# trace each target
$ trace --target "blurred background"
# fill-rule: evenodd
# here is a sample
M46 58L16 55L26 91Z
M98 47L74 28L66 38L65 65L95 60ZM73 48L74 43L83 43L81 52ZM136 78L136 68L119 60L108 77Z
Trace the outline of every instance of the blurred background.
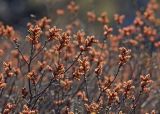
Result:
M41 18L45 16L52 18L54 22L55 23L59 25L63 25L65 20L68 20L67 17L61 18L57 17L56 13L56 9L61 8L65 10L66 6L73 0L0 0L0 21L13 26L19 31L24 32L26 31L26 26L27 22L31 20L31 15L34 16L32 15L36 16L33 18L37 19ZM124 24L128 25L129 24L133 21L135 14L136 9L143 10L148 2L148 0L74 0L80 7L80 12L76 16L80 17L80 21L85 25L86 21L86 11L93 11L97 14L99 14L104 11L106 11L109 18L110 18L112 24L113 13L114 14L116 13L121 14L125 14L127 19L126 20Z

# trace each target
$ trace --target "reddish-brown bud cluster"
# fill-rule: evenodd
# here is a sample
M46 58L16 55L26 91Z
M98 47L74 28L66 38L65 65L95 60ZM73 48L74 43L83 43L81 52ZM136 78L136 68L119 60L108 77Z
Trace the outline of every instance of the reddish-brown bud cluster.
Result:
M64 47L68 45L69 45L70 40L70 36L69 32L63 32L60 38L59 39L60 45L58 49L59 50L60 50Z
M9 38L9 39L13 40L17 40L19 38L18 35L15 31L13 27L11 26L6 25L8 26L4 26L0 21L0 36Z
M80 48L83 52L84 51L87 49L91 48L91 47L93 43L97 43L99 41L97 40L96 40L94 36L87 36L87 39L86 37L84 44L85 42L85 46L81 46Z
M82 60L79 59L80 68L79 66L80 70L84 73L87 72L90 68L90 64L87 57L84 57Z
M112 28L107 26L108 25L104 25L104 35L107 39L108 35L114 30Z
M42 32L41 28L37 25L35 25L35 26L30 23L28 23L28 26L29 30L28 28L29 35L25 36L28 38L29 42L33 43L34 45L39 43L39 39L42 33Z
M148 75L142 75L140 76L141 82L141 87L143 92L147 93L149 91L149 87L148 86L152 81L150 78L150 74L146 74Z
M100 106L101 105L95 102L92 102L92 103L88 105L89 104L85 104L85 106L88 112L92 113L90 114L95 114L99 112Z
M48 28L50 27L51 19L47 18L48 17L43 17L43 18L37 21L36 23L41 29Z
M114 19L118 24L122 24L125 18L125 15L120 15L116 14L114 15Z
M134 25L137 26L142 26L144 23L140 17L136 17L134 20Z
M90 66L90 64L87 57L83 57L83 59L79 60L81 59L78 60L79 64L79 67L76 69L75 70L73 73L73 77L78 80L80 80L82 75L84 75L88 70L89 72Z
M90 12L87 12L88 21L91 22L95 22L96 20L96 14L94 12L88 11Z
M65 69L63 64L58 64L57 66L57 70L56 68L55 73L56 79L63 79L64 77L64 75Z
M11 77L15 75L13 74L18 74L19 73L19 69L12 67L12 62L3 62L3 65L5 73L7 76L7 77Z
M29 109L30 108L26 105L23 106L23 111L19 113L22 114L38 114L38 111L37 110L33 110Z
M119 50L120 50L119 59L120 60L119 64L122 65L126 63L131 57L131 50L127 49L124 47L120 47Z
M128 81L123 83L123 92L124 96L128 98L129 99L133 97L133 89L135 89L135 85L134 87L132 83L134 82L131 80Z
M97 75L101 75L103 71L103 62L98 62L98 64L95 70L95 72Z
M135 32L135 27L133 26L128 26L126 27L125 27L121 29L119 29L119 31L122 35L127 36L128 36Z
M156 36L157 35L157 31L151 27L144 26L143 31L146 36Z
M68 80L70 79L66 79L64 80L60 80L60 84L64 90L69 90L70 89L73 82L74 81Z
M78 11L79 7L74 1L72 1L68 4L67 9L72 13L74 13Z
M109 23L109 20L106 12L102 12L100 16L101 17L97 17L99 18L97 19L100 23L105 24Z
M109 88L108 90L107 88L106 93L108 97L108 104L111 105L113 103L119 103L119 97L117 92L113 91L112 92Z
M5 83L3 74L0 74L0 89L2 89L6 87L6 83Z
M36 84L38 80L38 76L36 72L34 71L32 71L27 74L28 79L30 79L34 85L35 84Z
M16 105L15 104L7 103L7 105L5 107L3 114L7 114L11 113L14 109Z
M49 41L50 40L59 39L61 35L61 31L63 30L56 28L56 26L55 26L51 28L50 28L46 34Z

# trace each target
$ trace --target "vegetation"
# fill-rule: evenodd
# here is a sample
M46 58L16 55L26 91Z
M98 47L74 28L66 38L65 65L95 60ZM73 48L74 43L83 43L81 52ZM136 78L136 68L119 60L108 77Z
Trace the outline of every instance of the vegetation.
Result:
M32 21L27 24L28 33L25 38L17 31L12 27L0 22L0 60L2 64L0 64L0 110L2 114L10 114L14 113L25 114L43 114L47 113L56 114L134 114L160 114L159 84L160 60L160 24L158 3L154 0L150 0L145 10L137 10L135 20L130 24L124 27L123 22L128 19L124 15L114 14L114 22L115 28L111 25L106 12L102 12L100 15L96 14L92 11L89 11L85 14L88 20L88 24L83 24L77 16L77 14L82 9L79 5L72 1L64 9L60 8L56 10L58 19L67 16L72 17L67 22L66 27L64 24L62 29L57 25L53 25L52 21L49 17L44 17L38 20L35 20L32 14ZM100 28L99 32L93 31L97 26Z

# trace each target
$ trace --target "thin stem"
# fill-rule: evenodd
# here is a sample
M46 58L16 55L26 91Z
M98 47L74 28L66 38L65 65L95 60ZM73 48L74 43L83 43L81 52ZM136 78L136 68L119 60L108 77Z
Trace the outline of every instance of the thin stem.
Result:
M31 66L33 53L34 47L33 42L31 45L30 58L28 65L28 74L31 70ZM29 105L30 107L30 103L32 102L32 97L33 95L32 94L31 81L32 80L28 79L28 83L30 96Z
M81 51L77 57L70 66L66 69L64 73L65 73L77 62L79 58L82 54L83 51Z
M85 92L88 99L89 99L88 91L87 82L87 78L85 74L84 77L85 89L86 92Z
M28 61L27 61L19 48L19 44L16 42L14 42L16 46L16 48L22 57L22 59L27 63L25 64L29 64Z
M142 89L139 93L137 98L133 104L133 110L131 110L131 114L133 112L135 114L136 113L136 109L138 101L139 101L140 97L142 94Z
M33 54L32 60L34 60L41 52L46 46L48 42L49 41L45 41L45 42L42 48L34 55Z
M118 69L114 77L114 78L107 87L104 88L100 93L96 101L99 101L101 96L102 96L102 94L105 90L109 88L116 79L120 70L120 69L122 65L120 64L119 63Z

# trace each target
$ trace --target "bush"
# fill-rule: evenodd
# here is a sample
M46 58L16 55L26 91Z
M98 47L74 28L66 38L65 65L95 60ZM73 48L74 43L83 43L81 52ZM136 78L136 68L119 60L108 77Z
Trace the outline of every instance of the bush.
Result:
M160 66L159 65L159 49L160 45L159 34L160 31L158 14L159 8L155 0L151 0L144 11L137 11L134 21L129 25L123 26L125 19L125 15L120 15L116 14L114 16L116 27L112 27L109 24L109 19L104 11L99 17L92 11L87 12L88 23L96 27L97 23L101 27L104 34L98 37L98 34L90 35L90 28L85 32L79 28L84 24L79 20L77 20L76 15L80 8L75 2L71 2L67 7L67 13L64 13L65 10L61 9L57 9L57 16L72 15L73 19L68 21L72 24L67 25L65 30L52 25L52 20L46 17L38 20L33 20L27 24L28 31L28 35L24 38L19 32L15 31L13 27L0 23L0 36L1 40L0 51L1 62L0 85L0 109L2 113L7 114L11 113L30 114L44 113L65 114L96 114L115 113L121 114L125 113L129 114L136 113L149 113L154 114L160 112L159 107L159 97L159 79L158 75Z

